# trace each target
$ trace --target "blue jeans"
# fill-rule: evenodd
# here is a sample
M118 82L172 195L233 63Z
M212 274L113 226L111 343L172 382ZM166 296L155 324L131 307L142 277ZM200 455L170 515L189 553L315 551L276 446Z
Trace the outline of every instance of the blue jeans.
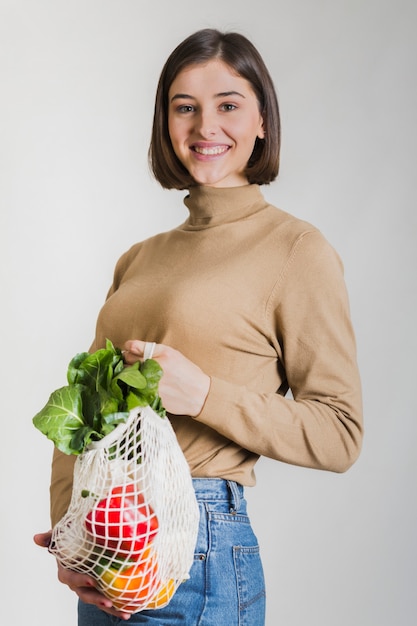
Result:
M265 626L265 584L258 544L247 515L243 487L230 480L204 479L192 479L200 509L200 523L195 555L189 579L181 584L168 605L160 609L135 613L127 622L108 615L93 605L85 604L80 601L78 611L79 617L78 626L113 626L117 624L130 624L172 626Z

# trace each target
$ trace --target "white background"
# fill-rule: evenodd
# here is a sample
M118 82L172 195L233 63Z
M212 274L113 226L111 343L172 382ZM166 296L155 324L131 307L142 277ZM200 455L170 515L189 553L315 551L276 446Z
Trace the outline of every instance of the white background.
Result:
M211 0L207 3L128 0L0 0L0 27L1 379L2 415L1 462L1 623L10 626L70 626L76 623L74 594L57 582L53 557L32 543L32 534L49 528L48 489L52 444L32 426L31 418L45 403L51 391L64 384L69 358L90 346L97 314L111 281L114 264L121 253L134 242L178 224L186 215L181 193L162 191L147 172L147 153L155 87L163 62L176 44L193 31L206 26L240 31L253 41L266 60L277 87L283 122L282 168L279 180L263 191L272 203L317 225L343 257L356 332L364 393L366 435L361 459L344 475L295 468L264 459L258 464L258 486L247 493L263 556L268 589L268 626L410 626L417 615L416 484L417 407L416 398L416 217L415 198L417 85L414 0Z

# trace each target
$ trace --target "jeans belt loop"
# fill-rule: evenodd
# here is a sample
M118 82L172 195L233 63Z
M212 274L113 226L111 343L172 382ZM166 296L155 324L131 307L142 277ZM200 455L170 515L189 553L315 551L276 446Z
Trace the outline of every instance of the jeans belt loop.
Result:
M231 493L231 503L230 512L236 512L240 509L241 501L241 497L238 485L235 481L227 480L227 484L229 489Z

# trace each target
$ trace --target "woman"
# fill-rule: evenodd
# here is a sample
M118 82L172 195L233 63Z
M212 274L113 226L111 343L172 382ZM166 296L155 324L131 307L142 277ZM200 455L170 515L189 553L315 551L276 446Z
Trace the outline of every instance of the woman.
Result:
M107 300L99 315L93 350L103 347L106 337L123 349L128 365L142 359L146 342L156 342L154 357L164 369L159 391L188 462L201 509L201 525L190 579L181 585L168 607L130 615L113 610L111 602L98 593L91 578L59 567L59 578L79 595L79 626L103 626L114 623L112 614L133 624L240 625L260 626L264 625L265 589L257 542L247 517L243 486L254 486L254 465L261 454L294 465L340 472L347 470L359 455L362 436L361 391L347 297L340 259L316 228L266 203L259 186L272 182L278 174L280 133L278 106L273 83L261 57L251 43L239 34L206 29L191 35L174 50L163 68L157 91L149 161L156 178L164 188L188 189L185 201L190 216L184 224L133 246L118 262ZM52 476L52 521L55 525L65 512L70 499L73 459L55 451ZM48 544L48 533L35 538L40 545ZM290 388L294 399L285 397Z

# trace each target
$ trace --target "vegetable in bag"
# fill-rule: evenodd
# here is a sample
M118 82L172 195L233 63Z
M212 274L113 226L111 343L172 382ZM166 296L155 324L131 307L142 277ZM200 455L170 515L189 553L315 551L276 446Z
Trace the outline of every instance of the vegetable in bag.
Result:
M69 364L67 374L68 385L54 391L45 406L33 419L34 426L52 440L57 448L66 454L81 454L92 441L97 441L112 432L117 425L126 422L130 410L138 406L149 406L163 418L166 414L157 390L162 373L162 369L156 361L149 359L142 364L138 363L125 367L121 350L115 348L111 342L107 339L105 349L101 349L91 354L85 352L75 355Z

